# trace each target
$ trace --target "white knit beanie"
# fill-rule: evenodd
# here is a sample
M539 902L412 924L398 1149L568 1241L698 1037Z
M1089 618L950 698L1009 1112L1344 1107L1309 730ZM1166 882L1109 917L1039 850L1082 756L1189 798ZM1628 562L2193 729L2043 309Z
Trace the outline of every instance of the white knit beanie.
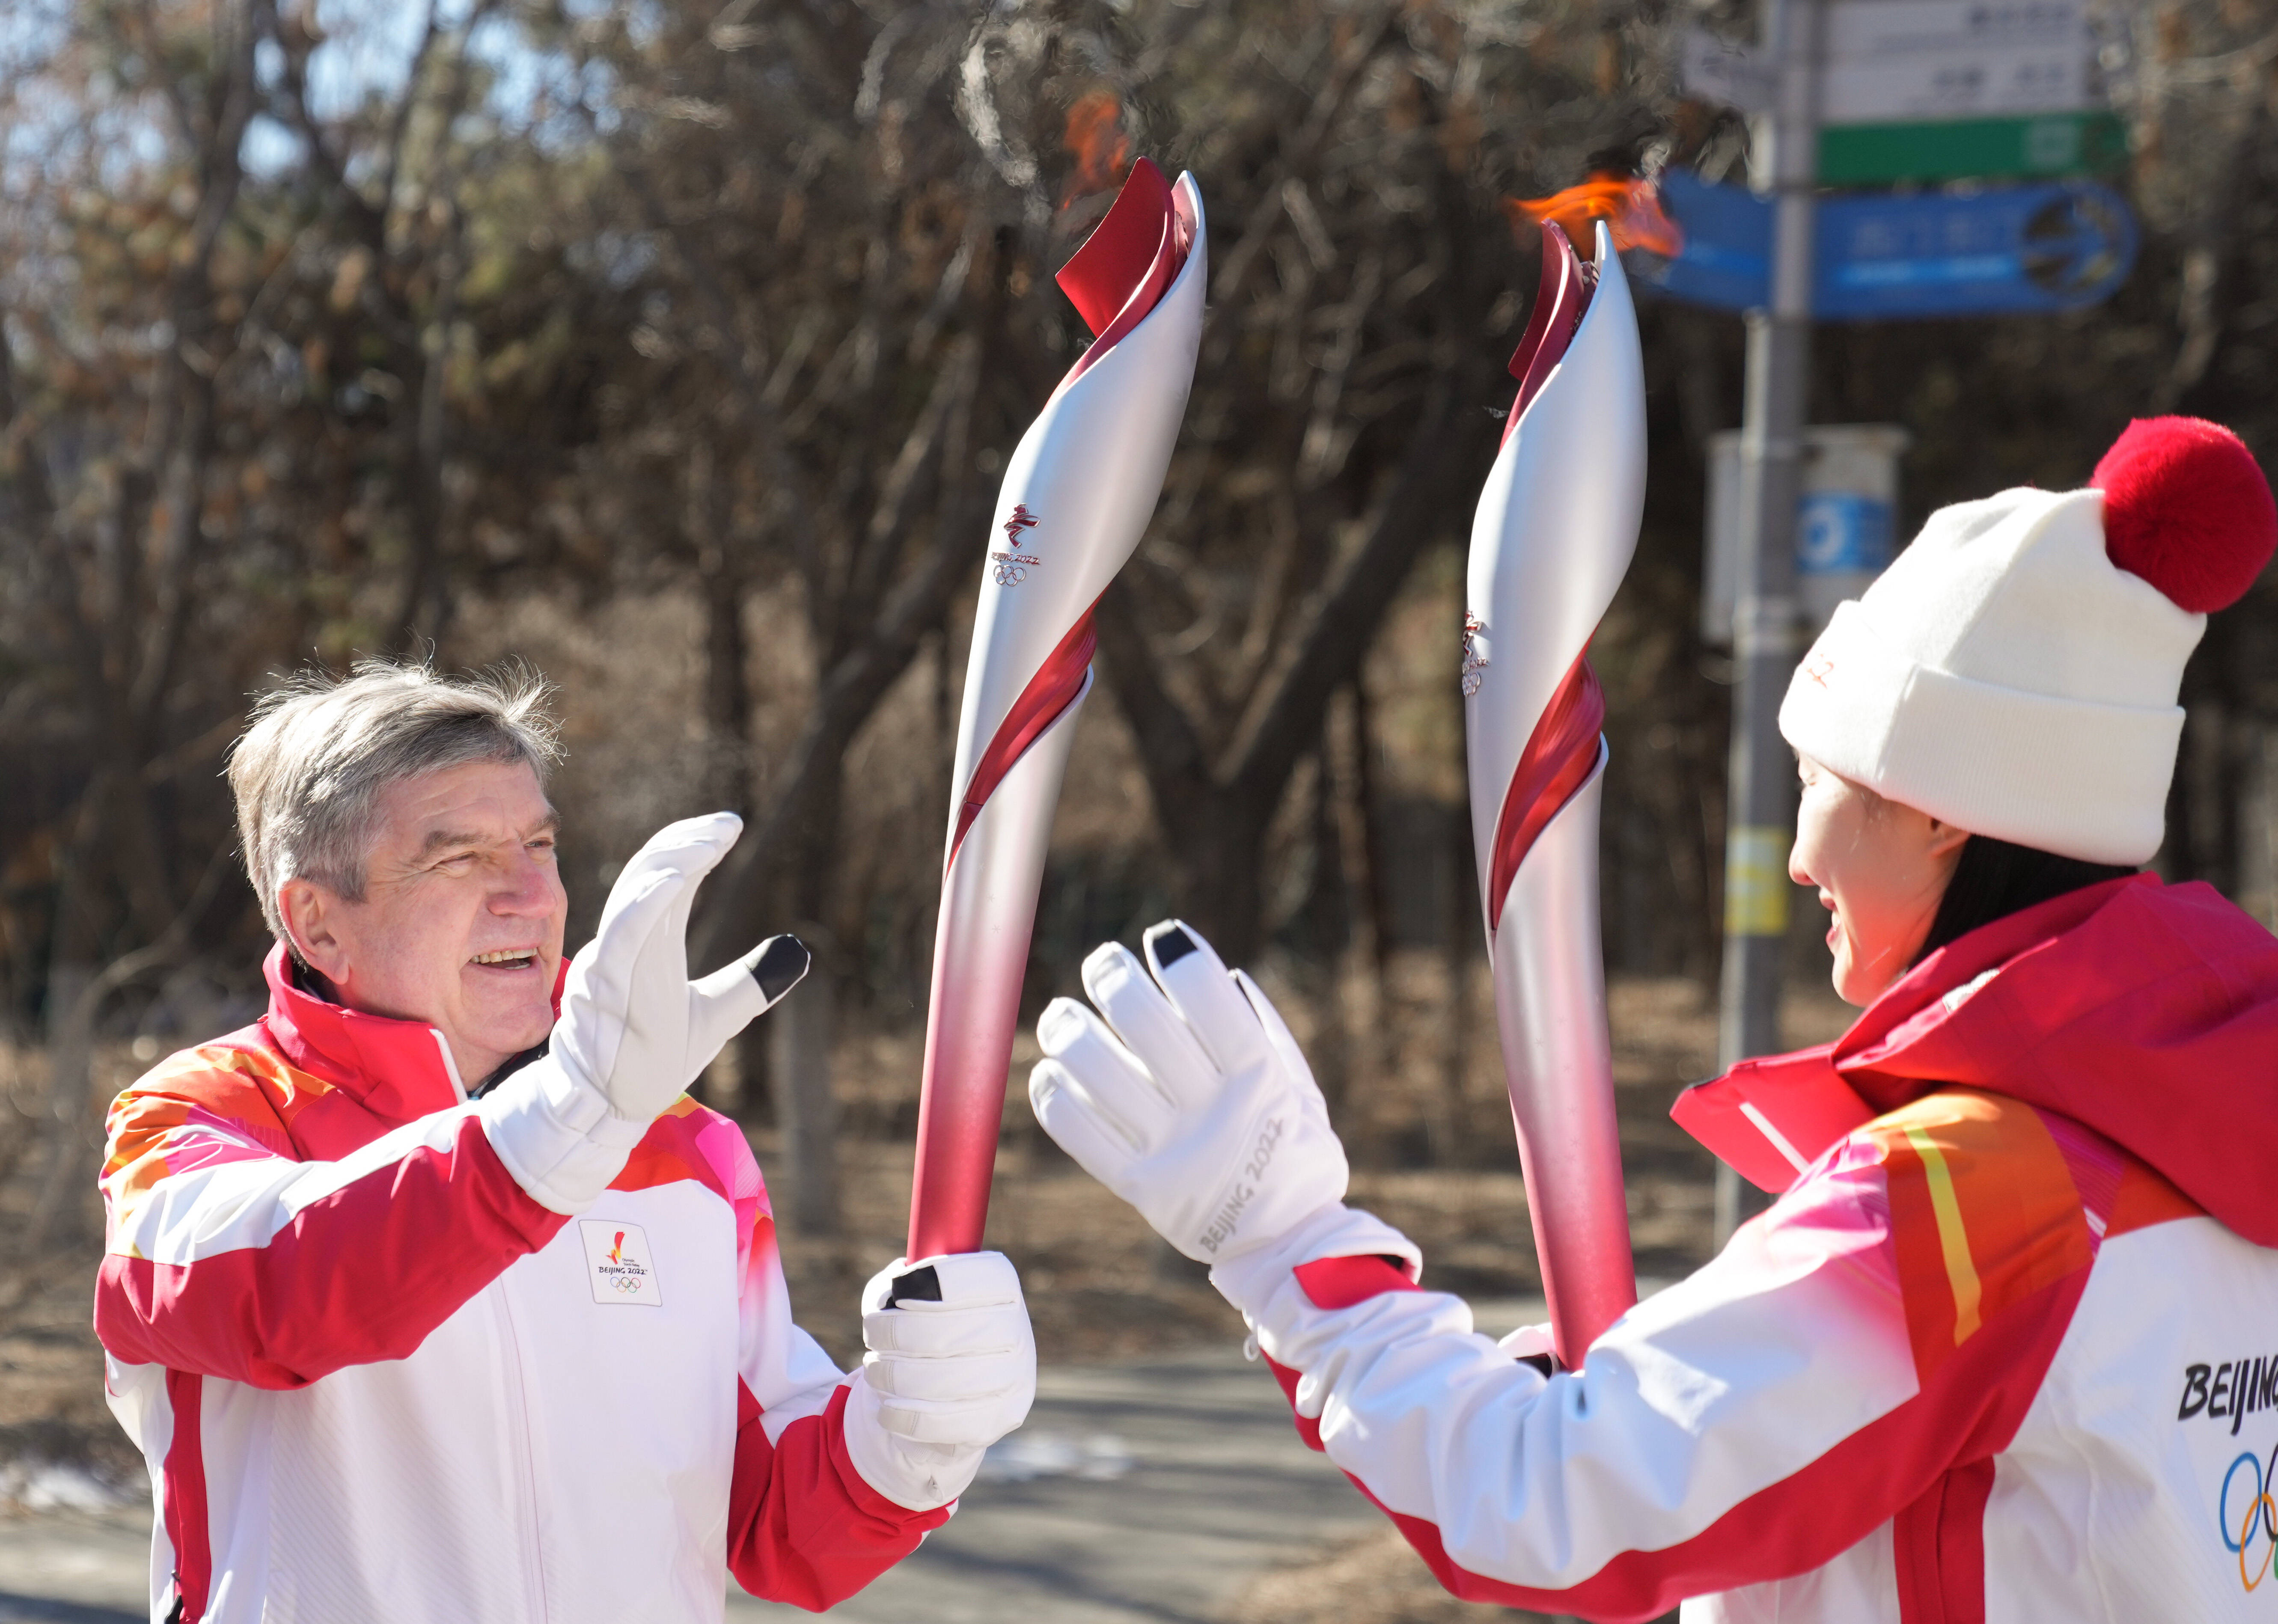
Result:
M1937 511L1908 549L1856 600L1844 602L1797 670L1778 717L1781 733L1798 751L1844 777L1968 831L2091 862L2137 865L2157 852L2184 713L2176 702L2183 667L2212 611L2241 597L2278 545L2278 514L2267 481L2234 434L2198 419L2162 418L2134 423L2099 464L2091 488L2062 493L2021 488Z

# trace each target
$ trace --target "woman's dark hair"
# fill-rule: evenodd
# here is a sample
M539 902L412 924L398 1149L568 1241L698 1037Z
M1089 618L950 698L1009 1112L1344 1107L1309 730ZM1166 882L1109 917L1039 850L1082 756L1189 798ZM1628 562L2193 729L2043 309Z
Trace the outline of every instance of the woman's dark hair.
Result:
M2068 892L2138 872L2130 866L2099 864L2069 858L1978 834L1967 838L1916 962L1973 930Z

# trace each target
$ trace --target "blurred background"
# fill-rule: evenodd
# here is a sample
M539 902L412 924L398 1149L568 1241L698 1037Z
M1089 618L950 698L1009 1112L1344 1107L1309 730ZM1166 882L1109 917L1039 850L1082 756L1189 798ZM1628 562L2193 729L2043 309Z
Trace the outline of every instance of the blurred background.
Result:
M110 1459L85 1306L101 1229L92 1193L103 1102L146 1064L258 1014L263 926L237 864L223 759L253 697L286 671L379 653L535 666L557 683L570 756L556 783L577 942L620 861L662 820L724 805L748 826L697 927L707 964L786 927L818 949L810 983L705 1079L759 1146L815 1328L845 1353L845 1285L891 1256L902 1227L957 707L990 506L1005 455L1088 335L1052 279L1139 154L1196 174L1211 218L1210 314L1181 441L1146 541L1100 607L1102 691L1084 714L1036 924L1026 1014L1072 985L1083 951L1175 911L1261 973L1301 1030L1373 1201L1423 1238L1441 1285L1523 1295L1534 1280L1484 972L1461 751L1462 551L1537 278L1537 214L1614 212L1635 248L1651 418L1650 494L1637 561L1592 651L1609 701L1602 911L1641 1269L1667 1277L1708 1255L1710 1164L1664 1121L1674 1090L1714 1067L1731 655L1703 599L1713 446L1741 420L1743 324L1732 311L1680 301L1685 195L1747 179L1748 120L1705 92L1701 42L1747 37L1754 11L1732 0L1003 0L982 5L813 0L12 0L0 33L0 1462ZM1815 336L1809 421L1901 430L1885 528L1902 541L1932 507L2019 484L2076 486L2131 416L2209 416L2278 455L2278 11L2265 0L2107 0L2087 14L2102 185L2133 217L2090 303L2022 314L1830 323ZM1225 1311L1036 1136L1023 1104L1008 1113L993 1237L1028 1268L1050 1354L1101 1356L1224 1330ZM2278 591L2267 583L2213 623L2185 679L2190 713L2160 870L2209 881L2271 921L2278 765ZM1808 898L1789 946L1791 1043L1840 1030ZM1978 181L1895 177L1900 194L1973 198Z

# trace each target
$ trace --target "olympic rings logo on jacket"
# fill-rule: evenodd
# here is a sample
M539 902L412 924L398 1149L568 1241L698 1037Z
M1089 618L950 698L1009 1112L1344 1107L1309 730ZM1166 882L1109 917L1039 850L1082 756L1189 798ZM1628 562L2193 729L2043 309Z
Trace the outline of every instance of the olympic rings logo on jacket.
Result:
M2252 1592L2269 1574L2274 1552L2278 1552L2278 1498L2274 1498L2274 1490L2278 1490L2278 1445L2274 1445L2267 1462L2252 1450L2240 1453L2230 1464L2224 1475L2219 1499L2219 1515L2225 1548L2236 1554L2244 1590ZM2233 1492L2242 1468L2251 1473L2251 1491L2234 1502ZM2250 1558L2259 1550L2259 1567L2249 1574ZM2242 1514L2234 1514L2234 1506L2244 1506Z

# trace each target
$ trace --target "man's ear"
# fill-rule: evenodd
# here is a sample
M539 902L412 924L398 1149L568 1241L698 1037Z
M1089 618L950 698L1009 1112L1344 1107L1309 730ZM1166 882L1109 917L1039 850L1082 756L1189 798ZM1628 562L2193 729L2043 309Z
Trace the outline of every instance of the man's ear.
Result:
M336 986L346 980L349 966L347 945L337 931L340 899L324 887L308 879L297 877L284 881L278 894L279 905L293 949L309 967Z

